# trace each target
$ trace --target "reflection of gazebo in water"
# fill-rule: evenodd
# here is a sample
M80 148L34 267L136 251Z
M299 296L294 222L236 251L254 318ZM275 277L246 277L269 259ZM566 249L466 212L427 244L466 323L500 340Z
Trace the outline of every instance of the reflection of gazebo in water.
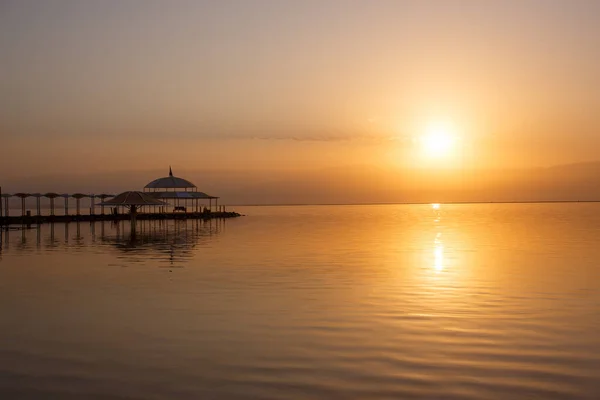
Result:
M203 192L199 192L194 184L185 179L174 176L170 167L169 170L169 176L157 179L147 184L144 188L144 193L148 194L153 197L160 200L173 200L174 206L173 211L182 211L186 212L192 210L188 210L188 206L191 205L194 212L200 212L199 205L200 200L208 200L208 208L212 210L212 200L215 199L215 206L218 206L218 197L209 195Z

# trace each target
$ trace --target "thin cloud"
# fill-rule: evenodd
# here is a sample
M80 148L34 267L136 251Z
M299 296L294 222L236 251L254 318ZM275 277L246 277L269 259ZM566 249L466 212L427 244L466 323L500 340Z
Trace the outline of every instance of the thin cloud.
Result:
M319 135L282 135L270 134L248 135L224 134L226 135L214 135L207 137L212 139L231 140L245 140L268 141L282 141L305 142L361 142L374 143L397 142L406 142L410 140L410 138L406 136L364 135L357 134L333 135L329 134Z

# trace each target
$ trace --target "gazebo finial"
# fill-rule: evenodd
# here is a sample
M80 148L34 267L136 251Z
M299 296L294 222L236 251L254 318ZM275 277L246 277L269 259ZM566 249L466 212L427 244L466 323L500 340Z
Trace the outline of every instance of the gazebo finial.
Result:
M169 176L173 176L172 169L170 165L169 168Z

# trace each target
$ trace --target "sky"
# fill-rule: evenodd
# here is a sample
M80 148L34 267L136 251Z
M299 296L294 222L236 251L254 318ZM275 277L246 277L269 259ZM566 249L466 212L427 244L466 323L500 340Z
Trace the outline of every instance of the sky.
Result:
M244 183L257 194L250 201L277 201L277 193L261 200L259 187L272 172L272 181L288 181L287 199L313 175L345 180L354 194L338 192L343 202L366 201L353 174L339 175L339 170L375 171L381 185L400 184L395 196L374 196L373 201L408 198L424 188L407 182L416 180L441 193L440 179L465 186L465 175L479 180L486 171L511 171L509 175L519 179L537 169L560 165L600 161L600 24L600 1L497 1L335 1L232 0L212 1L118 1L0 0L0 179L16 190L40 191L30 185L62 185L73 181L75 191L97 190L89 177L112 176L106 186L141 188L147 175L173 167L194 177L201 191L203 176L235 176L230 185ZM537 195L560 197L569 192L561 185ZM229 192L228 181L220 181L215 189ZM435 144L427 144L432 131Z

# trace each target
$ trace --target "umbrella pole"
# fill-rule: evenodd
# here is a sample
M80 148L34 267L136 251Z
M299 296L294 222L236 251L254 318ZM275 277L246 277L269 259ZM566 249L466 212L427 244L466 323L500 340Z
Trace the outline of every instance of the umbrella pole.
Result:
M135 237L136 233L136 229L137 211L137 207L134 205L132 205L130 210L131 226L131 236L134 237Z

